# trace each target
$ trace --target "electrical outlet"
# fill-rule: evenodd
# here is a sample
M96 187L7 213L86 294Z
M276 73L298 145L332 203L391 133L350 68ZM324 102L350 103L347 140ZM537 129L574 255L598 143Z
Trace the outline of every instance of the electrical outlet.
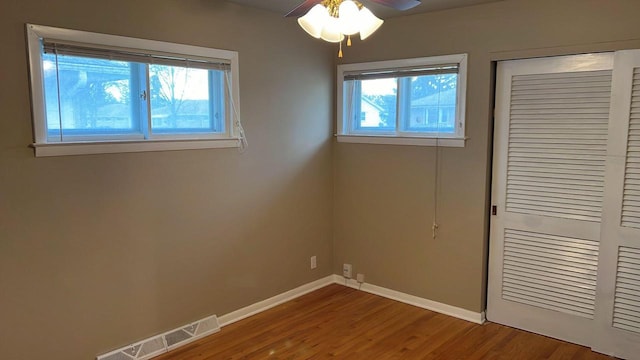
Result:
M315 269L317 266L317 259L315 255L310 258L310 267L311 269Z
M357 281L357 282L361 284L364 283L364 274L358 273L356 277Z
M350 279L352 278L352 265L350 264L343 264L343 277Z

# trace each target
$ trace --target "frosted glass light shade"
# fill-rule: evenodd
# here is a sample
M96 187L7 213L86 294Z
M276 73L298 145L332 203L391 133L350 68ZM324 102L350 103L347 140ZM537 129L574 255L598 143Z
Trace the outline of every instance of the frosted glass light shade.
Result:
M377 30L384 22L383 20L375 16L370 10L364 7L359 11L360 19L360 36L361 40L365 40L367 38Z
M326 21L321 33L321 38L328 42L336 43L340 42L344 39L344 35L341 32L340 26L338 18L332 17L330 16L327 21Z
M307 33L315 38L320 38L322 33L323 28L330 17L328 10L326 7L320 4L317 4L305 15L297 20L299 24Z
M358 7L354 1L350 0L345 0L340 4L339 9L339 20L341 32L345 35L354 35L360 31L360 16Z

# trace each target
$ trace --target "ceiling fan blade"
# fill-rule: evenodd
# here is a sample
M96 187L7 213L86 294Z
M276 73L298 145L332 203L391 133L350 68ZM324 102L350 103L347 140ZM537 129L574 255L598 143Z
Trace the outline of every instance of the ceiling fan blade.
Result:
M417 6L421 4L421 0L368 0L368 1L389 7L398 10L402 11L410 9Z
M302 3L285 15L285 17L299 17L305 15L311 8L317 4L321 3L321 0L306 0Z

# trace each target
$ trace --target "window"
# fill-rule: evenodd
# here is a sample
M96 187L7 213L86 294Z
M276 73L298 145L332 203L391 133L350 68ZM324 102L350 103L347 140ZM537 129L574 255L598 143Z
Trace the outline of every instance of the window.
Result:
M446 56L343 65L338 66L338 142L378 143L406 145L427 145L464 146L465 137L464 128L466 81L466 54Z
M36 156L46 156L97 153L235 147L240 146L242 131L238 116L238 56L236 52L41 26L27 24L31 77Z

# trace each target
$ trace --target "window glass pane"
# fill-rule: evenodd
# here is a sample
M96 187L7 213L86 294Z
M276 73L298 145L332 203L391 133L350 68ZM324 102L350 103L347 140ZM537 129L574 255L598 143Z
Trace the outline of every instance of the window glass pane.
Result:
M375 79L371 80L359 80L361 91L361 95L359 103L360 107L355 115L354 127L358 130L371 130L394 131L396 125L397 83L397 79Z
M458 74L441 74L439 75L428 75L409 78L410 83L408 91L410 91L409 111L403 112L403 118L401 122L403 131L424 132L455 133L457 90L457 86Z
M66 135L87 136L96 135L132 133L139 131L139 122L132 107L131 96L131 89L132 67L137 66L132 63L63 55L43 54L43 66L47 132L50 138L60 138Z
M156 133L198 133L224 132L225 115L224 100L224 72L215 70L209 70L160 65L149 65L152 130Z

